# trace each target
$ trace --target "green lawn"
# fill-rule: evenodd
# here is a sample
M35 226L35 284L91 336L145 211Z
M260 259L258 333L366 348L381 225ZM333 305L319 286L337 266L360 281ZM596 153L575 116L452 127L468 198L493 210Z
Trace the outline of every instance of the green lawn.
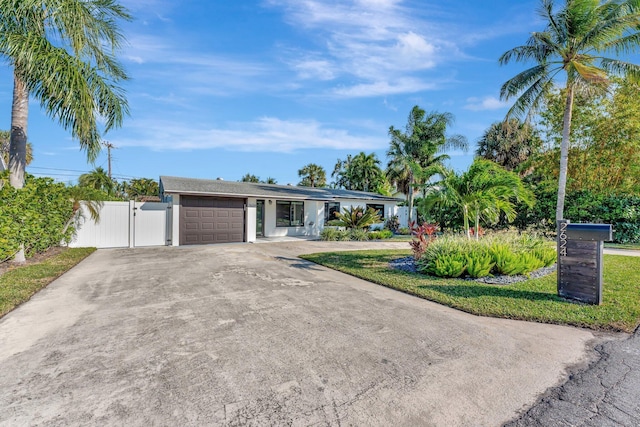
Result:
M0 278L0 318L9 312L19 305L28 300L37 292L43 288L77 264L89 255L95 251L95 248L70 248L52 257L46 259L41 262L18 267L12 269L4 273Z
M507 286L491 285L457 279L442 279L388 269L388 261L411 254L409 250L376 250L368 251L323 253L300 256L305 259L354 276L477 315L534 321L546 323L565 324L595 329L632 332L640 323L640 257L605 255L603 305L596 306L570 302L556 296L556 274Z

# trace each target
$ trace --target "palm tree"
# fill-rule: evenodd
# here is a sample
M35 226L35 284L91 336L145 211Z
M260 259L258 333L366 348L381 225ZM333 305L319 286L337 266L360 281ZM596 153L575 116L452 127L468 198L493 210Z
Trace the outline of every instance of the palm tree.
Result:
M246 182L255 183L259 183L260 181L259 177L255 175L248 173L241 178L240 182Z
M10 143L10 139L11 131L0 130L0 172L6 170L9 163ZM33 145L29 142L27 142L26 149L26 154L25 165L28 166L33 160Z
M78 186L81 187L105 192L108 195L112 195L115 188L115 182L109 177L107 172L101 167L97 167L91 172L80 175L78 179Z
M277 184L277 180L275 178L271 177L267 177L264 181L264 183L269 184Z
M408 191L407 196L409 208L409 222L413 220L414 193L421 186L425 186L429 180L441 170L443 163L450 157L443 152L449 149L457 149L466 150L468 146L465 136L460 135L446 136L446 127L453 124L454 118L452 114L448 113L431 112L428 114L416 104L410 112L404 133L392 126L388 130L391 140L387 155L389 159L387 167L387 177L400 189L403 185Z
M349 163L350 189L360 191L370 192L376 190L384 181L384 174L380 167L381 162L377 157L375 153L368 154L361 152L353 157Z
M528 123L513 118L500 122L495 122L487 129L478 141L478 147L476 151L476 156L489 160L494 161L508 170L519 170L523 176L528 172L525 165L532 155L540 149L542 142L535 129Z
M91 219L97 223L100 221L100 211L103 206L102 200L103 196L99 191L86 187L79 186L68 187L68 196L72 206L72 215L68 220L63 229L62 234L65 234L68 228L75 222L84 217L84 212L89 213Z
M338 159L334 167L334 171L332 172L331 177L336 179L332 185L335 188L342 188L346 189L351 190L351 180L349 175L351 170L350 165L353 157L349 154L345 160Z
M324 169L320 166L311 162L302 168L298 170L298 174L302 179L298 185L302 186L311 187L326 187L326 173Z
M610 54L628 54L638 50L640 38L640 5L637 0L565 0L564 6L556 11L553 0L541 0L540 15L547 23L545 31L533 33L525 45L519 46L504 53L499 60L502 65L512 61L521 62L535 62L534 66L518 74L506 82L501 89L501 98L507 100L518 97L509 111L507 117L534 113L541 105L545 95L553 89L555 79L560 73L566 77L565 101L559 175L556 220L563 219L566 188L569 145L573 104L576 92L601 90L607 87L610 75L626 75L640 79L640 66L604 56Z
M479 230L480 220L483 219L490 223L496 223L503 212L509 222L514 220L517 213L514 207L514 202L522 202L529 206L533 205L534 197L532 192L524 186L518 175L501 167L495 163L481 158L476 158L468 170L461 174L456 174L453 170L444 168L440 173L443 177L433 191L429 192L423 200L420 207L424 212L434 207L445 208L457 208L462 211L465 233L470 240L470 218L475 222L475 230ZM479 233L475 233L477 239Z
M128 197L136 199L141 196L157 196L159 193L159 185L157 181L153 179L147 178L135 178L130 181L128 187Z
M112 0L0 0L0 54L13 67L14 77L9 164L11 185L17 188L23 188L26 159L28 104L30 96L36 99L47 113L79 140L81 148L85 149L89 160L94 160L100 150L101 135L98 122L104 120L104 133L121 124L128 111L127 103L119 83L127 79L127 75L113 55L123 41L123 37L117 25L118 21L131 19L126 9Z

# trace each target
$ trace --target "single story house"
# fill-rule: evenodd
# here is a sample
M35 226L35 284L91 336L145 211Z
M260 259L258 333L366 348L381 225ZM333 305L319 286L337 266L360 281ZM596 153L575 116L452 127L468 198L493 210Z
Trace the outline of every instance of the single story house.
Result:
M251 242L263 237L298 236L318 237L328 220L333 219L336 212L353 206L370 207L376 209L384 219L398 213L398 199L373 193L339 189L318 188L200 179L161 176L159 184L162 201L170 204L172 246L183 245L240 242Z

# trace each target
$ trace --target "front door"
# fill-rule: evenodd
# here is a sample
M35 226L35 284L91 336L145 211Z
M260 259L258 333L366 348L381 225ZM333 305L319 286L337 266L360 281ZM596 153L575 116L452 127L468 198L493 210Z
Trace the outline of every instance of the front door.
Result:
M264 200L257 200L256 207L256 237L264 237Z

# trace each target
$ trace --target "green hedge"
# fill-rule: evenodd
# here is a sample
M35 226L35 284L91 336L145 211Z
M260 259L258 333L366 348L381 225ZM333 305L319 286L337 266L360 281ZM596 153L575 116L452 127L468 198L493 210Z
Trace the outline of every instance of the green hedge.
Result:
M640 196L632 195L596 194L586 191L568 193L565 202L565 218L573 222L605 223L613 225L614 233L614 241L618 243L640 243ZM514 223L516 227L523 229L533 226L540 229L555 230L555 212L557 192L554 188L539 189L535 189L536 197L536 205L531 209L521 209Z
M72 227L63 234L64 226L73 213L72 204L69 199L68 190L63 183L56 183L50 178L38 178L31 176L27 176L24 188L17 190L10 186L6 179L0 191L0 262L11 259L23 243L26 257L30 257L62 242L69 239L73 231Z

